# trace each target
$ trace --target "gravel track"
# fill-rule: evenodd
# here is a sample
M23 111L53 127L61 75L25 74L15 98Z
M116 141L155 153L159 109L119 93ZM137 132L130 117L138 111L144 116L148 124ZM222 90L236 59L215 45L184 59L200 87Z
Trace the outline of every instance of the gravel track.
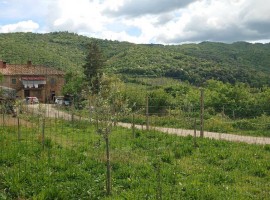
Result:
M270 138L268 137L262 137L246 136L233 134L221 133L204 131L204 137L207 138L218 140L224 140L234 142L241 142L249 144L256 144L263 145L270 144ZM29 105L29 109L30 108L34 109L35 112L40 112L46 115L46 117L59 118L61 118L67 120L72 120L72 115L69 113L57 110L54 105L48 104L36 104L34 105ZM175 128L155 127L151 126L148 128L151 130L156 130L164 133L171 134L175 134L181 136L187 136L191 135L194 136L194 130L191 130ZM132 128L132 124L119 122L117 125L126 128ZM144 125L135 125L136 130L137 129L141 129L146 130L146 126ZM199 137L200 132L196 130L196 137ZM76 120L81 118L77 116L73 116ZM90 119L86 119L84 120L88 120Z

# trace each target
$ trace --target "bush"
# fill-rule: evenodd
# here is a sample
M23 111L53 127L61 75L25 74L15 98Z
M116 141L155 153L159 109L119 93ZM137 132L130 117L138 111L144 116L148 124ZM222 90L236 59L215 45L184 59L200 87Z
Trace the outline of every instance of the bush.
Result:
M247 120L240 120L242 121L238 121L233 124L233 127L238 129L245 130L256 130L255 124Z
M216 117L213 117L205 121L205 129L209 131L220 132L224 132L226 133L231 132L233 131L233 127L231 123L228 123L229 121L225 119L223 119L219 116L214 116Z

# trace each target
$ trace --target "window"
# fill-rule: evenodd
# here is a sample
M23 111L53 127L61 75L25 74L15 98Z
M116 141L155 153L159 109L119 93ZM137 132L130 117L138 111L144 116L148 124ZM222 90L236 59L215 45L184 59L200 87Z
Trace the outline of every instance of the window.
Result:
M56 79L55 78L51 78L50 81L50 83L51 85L55 85L56 83Z
M17 79L16 78L12 78L11 82L13 83L11 84L16 84L17 83Z

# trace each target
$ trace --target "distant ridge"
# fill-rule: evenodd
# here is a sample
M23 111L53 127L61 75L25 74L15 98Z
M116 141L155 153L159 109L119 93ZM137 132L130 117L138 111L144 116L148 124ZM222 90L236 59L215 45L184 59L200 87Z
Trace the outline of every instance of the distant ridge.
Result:
M87 44L94 40L98 42L103 51L106 62L106 70L111 73L132 75L135 76L145 76L158 77L163 76L170 77L189 82L196 85L200 85L209 79L213 79L231 83L242 82L257 87L261 87L264 85L270 85L270 44L253 44L245 42L236 42L231 44L227 44L214 42L204 42L197 44L169 45L149 44L135 44L124 42L96 39L65 32L55 32L46 34L26 33L14 33L0 34L0 59L12 64L20 64L30 60L35 64L54 67L67 71L75 71L82 74L82 65L84 62Z

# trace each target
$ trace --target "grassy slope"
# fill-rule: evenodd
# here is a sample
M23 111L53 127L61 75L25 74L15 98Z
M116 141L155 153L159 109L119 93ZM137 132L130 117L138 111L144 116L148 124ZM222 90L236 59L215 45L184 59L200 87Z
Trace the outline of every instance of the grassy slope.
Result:
M161 197L165 199L264 199L270 196L269 186L270 168L269 162L270 156L270 147L233 143L203 139L197 141L199 147L195 148L191 137L185 138L153 132L143 132L137 131L134 139L130 130L120 129L114 130L111 136L111 157L113 176L113 196L105 198L105 147L102 138L96 134L92 126L82 123L69 123L51 120L46 122L47 126L44 133L46 137L44 150L42 149L41 134L37 121L27 128L22 128L21 142L17 142L17 127L6 128L0 127L0 143L1 147L0 162L0 198L73 199L155 199Z

